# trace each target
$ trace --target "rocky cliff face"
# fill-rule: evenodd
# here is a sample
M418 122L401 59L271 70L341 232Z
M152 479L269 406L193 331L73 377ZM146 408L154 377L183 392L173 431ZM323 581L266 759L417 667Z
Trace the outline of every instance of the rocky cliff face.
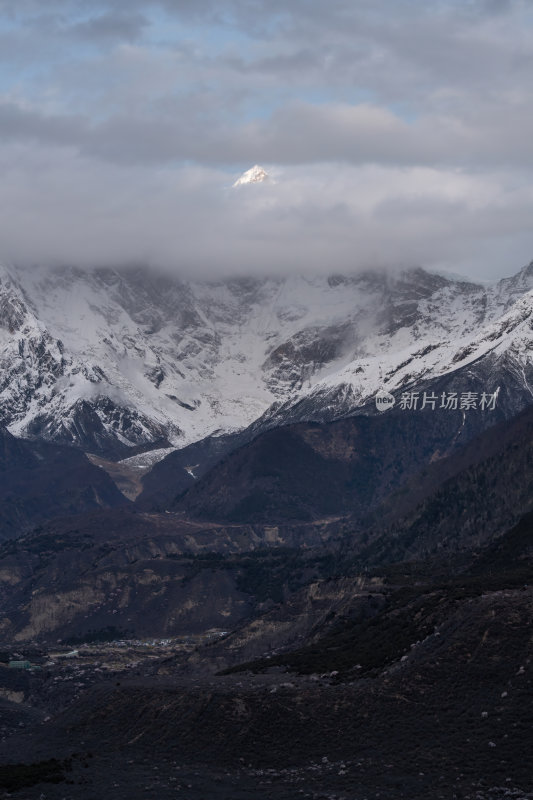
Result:
M44 523L28 536L4 543L0 548L0 633L5 641L43 640L50 641L70 636L87 636L88 632L112 627L135 636L166 636L204 632L211 628L228 629L247 617L265 601L277 596L276 581L267 581L267 587L261 592L255 577L265 575L262 559L265 552L280 551L275 564L286 581L290 576L292 562L286 558L286 553L326 546L338 536L339 526L335 522L297 525L229 525L188 522L177 515L136 513L131 508L82 514ZM317 567L308 574L320 573Z

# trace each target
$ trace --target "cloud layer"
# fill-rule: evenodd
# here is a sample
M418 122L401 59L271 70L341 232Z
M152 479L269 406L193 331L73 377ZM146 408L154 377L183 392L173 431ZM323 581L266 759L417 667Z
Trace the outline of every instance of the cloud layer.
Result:
M334 0L326 5L319 1L209 0L99 0L50 0L45 7L35 0L0 0L0 258L16 261L93 264L145 261L167 268L211 274L298 270L344 270L379 265L425 264L489 278L511 272L533 257L533 85L533 11L526 0L442 0L430 4L413 0ZM277 183L230 190L234 177L257 162L275 173Z

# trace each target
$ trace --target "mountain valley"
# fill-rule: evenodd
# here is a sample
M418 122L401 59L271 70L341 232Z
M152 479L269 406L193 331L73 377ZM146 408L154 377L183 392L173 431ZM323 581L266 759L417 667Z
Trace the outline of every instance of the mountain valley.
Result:
M530 799L533 791L530 772L531 624L533 416L531 374L532 265L489 288L415 271L396 275L189 284L136 271L57 271L49 275L2 277L1 354L3 374L0 439L0 789L19 798L125 797L141 796L288 800L296 795L321 800L460 798L470 800ZM379 387L392 393L395 407L381 413L372 398Z

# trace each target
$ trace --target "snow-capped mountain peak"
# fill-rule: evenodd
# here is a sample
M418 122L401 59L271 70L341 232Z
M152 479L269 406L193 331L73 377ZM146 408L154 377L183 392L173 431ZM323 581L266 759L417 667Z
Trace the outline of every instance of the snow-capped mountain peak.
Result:
M263 182L269 180L270 176L264 168L258 165L254 165L253 167L246 171L237 179L233 185L233 187Z
M80 269L44 270L11 269L0 274L0 425L6 425L13 434L75 444L90 452L125 457L134 446L180 447L213 434L240 430L274 412L281 423L297 414L308 419L331 418L357 412L381 387L394 392L490 361L495 382L505 368L508 396L533 397L533 269L530 265L515 276L490 287L446 278L417 269L393 274L376 271L351 275L296 276L218 281L188 281L147 270Z

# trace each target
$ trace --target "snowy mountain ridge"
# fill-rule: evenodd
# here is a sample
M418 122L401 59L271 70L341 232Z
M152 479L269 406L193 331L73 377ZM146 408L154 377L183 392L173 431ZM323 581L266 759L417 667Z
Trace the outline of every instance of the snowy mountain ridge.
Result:
M275 408L278 416L304 401L310 416L327 406L329 417L350 413L368 401L382 385L392 392L418 381L434 379L485 358L505 359L533 397L530 386L533 346L533 264L490 287L434 275L417 268L396 274L369 272L356 275L189 281L140 269L1 269L0 274L0 422L16 435L77 444L88 451L125 458L134 446L180 447L214 433L240 430Z

